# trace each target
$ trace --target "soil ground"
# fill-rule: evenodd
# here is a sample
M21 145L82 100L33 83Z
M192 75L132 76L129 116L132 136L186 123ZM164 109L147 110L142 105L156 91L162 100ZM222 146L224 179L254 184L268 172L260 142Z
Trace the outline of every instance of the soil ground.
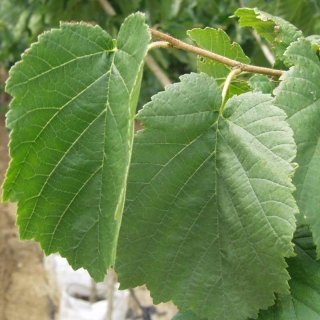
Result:
M18 230L15 224L16 214L16 205L9 203L0 203L0 320L48 320L57 319L57 313L59 306L59 300L49 283L43 265L43 254L37 243L30 241L19 241ZM145 287L140 287L133 290L130 296L127 319L160 320L169 320L177 311L173 304L169 303L159 305L154 307L148 291ZM8 150L8 133L5 127L5 119L4 115L0 115L0 184L2 184L9 161Z
M15 224L16 205L9 203L1 203L0 206L0 320L50 320L49 305L49 291L42 263L43 257L38 245L32 241L19 241L17 228ZM6 119L1 114L0 119L0 182L2 183L9 160L7 145L8 143L8 135L4 124Z

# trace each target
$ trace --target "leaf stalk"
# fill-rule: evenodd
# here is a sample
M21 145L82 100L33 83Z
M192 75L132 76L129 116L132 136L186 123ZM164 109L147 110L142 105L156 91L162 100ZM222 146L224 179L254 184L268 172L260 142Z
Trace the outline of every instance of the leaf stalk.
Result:
M155 48L159 48L161 47L168 48L172 48L172 46L169 42L165 41L156 41L151 43L150 43L148 47L148 51L149 51Z
M224 84L222 94L222 101L220 109L220 115L222 115L223 110L226 100L227 93L231 82L233 78L237 75L241 73L241 68L239 67L234 67L228 75Z

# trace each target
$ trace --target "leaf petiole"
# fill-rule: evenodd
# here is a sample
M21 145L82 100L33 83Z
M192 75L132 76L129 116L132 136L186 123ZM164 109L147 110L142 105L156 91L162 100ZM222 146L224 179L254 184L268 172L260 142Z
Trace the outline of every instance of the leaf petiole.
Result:
M149 51L155 48L161 48L159 47L167 48L171 48L173 47L169 42L165 41L156 41L151 43L150 43L148 47L148 51Z
M222 101L220 109L220 115L222 115L223 110L226 100L227 93L229 88L230 84L234 77L242 72L241 67L241 65L234 67L228 75L224 84L222 94Z

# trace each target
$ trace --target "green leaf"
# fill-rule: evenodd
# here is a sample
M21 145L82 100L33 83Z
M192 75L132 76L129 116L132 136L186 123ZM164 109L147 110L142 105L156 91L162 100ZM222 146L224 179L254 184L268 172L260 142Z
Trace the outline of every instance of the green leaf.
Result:
M123 0L118 0L117 3L118 6L120 7L123 14L126 15L130 14L138 10L141 0L133 0L129 1Z
M166 25L168 21L172 20L178 16L178 15L181 11L181 6L183 5L183 1L179 0L166 0L158 1L146 0L146 9L147 9L150 21L151 24L158 23L162 23L160 24ZM181 28L181 24L177 24L177 26Z
M230 43L230 39L224 31L220 29L207 28L203 29L196 28L187 32L189 36L199 47L237 61L246 64L250 63L250 59L246 56L238 43ZM197 60L198 66L198 72L203 72L216 79L219 86L223 86L226 79L232 68L222 63L200 56L199 55ZM228 97L231 97L236 94L240 94L249 91L249 88L246 81L237 80L233 80L228 91Z
M288 269L291 279L289 282L291 293L290 295L282 296L277 297L276 304L267 310L260 311L258 320L286 320L290 319L299 320L320 320L320 265L319 261L315 261L316 252L308 226L297 230L293 241L295 244L295 249L296 256L287 260L289 266Z
M295 140L297 144L297 155L296 162L300 165L294 177L293 182L297 189L295 196L300 212L298 219L298 223L303 224L310 223L316 246L320 247L320 227L319 223L320 201L320 173L319 169L320 157L320 131L319 127L320 117L320 82L319 78L320 70L320 63L311 43L307 40L302 38L290 46L286 52L284 57L288 63L295 65L281 77L282 81L276 93L276 97L275 104L281 108L287 113L288 117L287 121L294 132Z
M266 308L274 303L274 292L288 293L286 264L283 257L293 255L291 241L295 227L294 214L297 210L292 194L294 188L289 177L295 172L290 162L295 156L295 146L291 130L285 121L286 113L273 105L271 96L258 93L248 93L234 97L227 102L224 111L220 110L221 102L221 91L214 79L202 73L182 76L181 83L167 86L165 91L156 95L137 116L147 129L138 132L134 141L133 155L128 182L128 190L124 216L120 234L116 268L122 288L132 287L144 284L149 288L155 303L172 300L182 313L191 309L197 316L211 319L234 320L257 316L258 308Z
M320 10L316 10L316 5L311 10L313 0L294 0L296 1L288 0L273 0L269 1L261 0L250 0L246 2L245 6L251 8L256 7L271 14L282 18L288 21L296 26L302 30L306 34L312 34L316 28L316 21Z
M188 311L184 313L180 313L180 312L175 315L172 319L173 320L202 320L191 311Z
M68 259L73 268L85 267L96 281L103 280L107 267L114 265L115 253L126 190L126 184L133 137L133 121L138 95L143 64L150 36L142 14L137 14L129 17L124 23L119 33L116 49L113 41L107 33L97 26L62 23L60 29L49 32L41 36L38 43L33 45L24 55L22 61L11 70L6 90L14 97L6 124L11 130L10 152L12 159L3 188L3 200L18 201L18 216L17 220L21 239L34 239L39 242L46 254L57 252Z
M278 81L275 81L264 75L253 75L248 82L250 86L253 90L255 92L259 92L272 94L274 92L273 91L279 83Z
M224 31L220 29L207 28L203 29L196 28L191 30L187 32L189 36L199 47L224 56L228 58L233 59L246 64L250 63L250 59L245 55L242 49L238 43L230 43L230 39ZM219 62L203 57L198 57L198 68L199 72L205 72L210 76L214 78L226 78L231 71L231 67Z
M252 27L256 30L258 34L264 38L271 44L277 58L277 59L282 60L282 56L287 47L293 42L297 40L298 38L303 36L302 32L295 27L295 26L281 18L272 15L262 11L258 9L240 8L235 12L235 16L240 18L239 21L240 27Z
M310 41L314 48L318 51L320 51L320 35L313 35L306 38L306 39Z

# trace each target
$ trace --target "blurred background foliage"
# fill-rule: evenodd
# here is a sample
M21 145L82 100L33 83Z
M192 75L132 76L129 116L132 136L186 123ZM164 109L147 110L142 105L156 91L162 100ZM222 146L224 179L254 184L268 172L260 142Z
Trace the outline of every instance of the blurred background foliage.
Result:
M235 18L230 18L236 9L240 7L256 7L269 13L282 17L297 26L305 35L320 34L320 0L179 0L165 0L161 1L147 0L10 0L0 0L0 66L2 70L2 77L0 74L0 92L4 90L4 84L2 80L6 78L6 73L14 63L20 60L21 54L33 42L37 41L37 36L43 32L59 26L59 21L84 21L99 25L115 38L121 24L126 16L133 12L140 11L146 13L146 21L149 26L157 28L182 40L191 43L185 31L196 27L199 28L210 27L223 29L230 36L231 40L239 43L253 64L270 67L270 63L261 49L261 46L266 44L262 40L257 42L256 35L249 29L240 29ZM196 70L196 56L186 52L176 50L156 49L150 52L144 76L139 104L139 108L149 100L152 95L163 89L164 85L178 80L179 75ZM0 99L0 110L5 110L8 100L4 98Z

